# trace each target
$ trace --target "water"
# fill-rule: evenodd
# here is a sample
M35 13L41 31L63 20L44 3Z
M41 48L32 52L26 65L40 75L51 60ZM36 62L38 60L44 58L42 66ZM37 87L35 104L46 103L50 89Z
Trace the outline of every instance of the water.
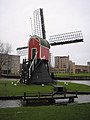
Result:
M19 107L23 106L23 102L20 100L0 100L0 108L6 108L10 107L8 108L15 107ZM78 95L78 98L75 98L75 103L90 103L90 95ZM69 80L56 80L60 82L62 81L63 82L69 82L82 84L89 85L90 87L90 81L83 81L79 80L81 81ZM58 103L68 103L68 99L59 99L54 102Z
M0 100L0 108L7 108L20 107L25 106L25 103L23 101L19 100ZM74 104L75 103L90 103L90 95L78 95L78 98L75 98ZM68 99L59 99L54 101L56 102L54 103L61 104L68 104L69 103Z
M78 98L75 98L75 103L90 103L90 95L78 95ZM56 80L59 82L68 82L75 83L82 84L90 86L90 81L76 80L77 81L73 80ZM61 103L59 102L64 103L62 102L67 103L68 102L68 98L67 100L56 100L56 103Z
M75 98L75 102L80 103L90 103L90 95L78 95L78 99Z
M68 82L75 83L82 84L90 86L90 81L77 80L56 80L59 82Z
M74 99L74 103L90 103L90 95L79 95L77 96L79 97ZM55 101L57 102L55 103L69 103L68 99L59 99Z
M83 84L90 86L90 81L71 81L72 83L76 83Z
M22 105L22 101L18 100L0 100L0 108L6 108L10 107L8 108L17 107L21 107Z

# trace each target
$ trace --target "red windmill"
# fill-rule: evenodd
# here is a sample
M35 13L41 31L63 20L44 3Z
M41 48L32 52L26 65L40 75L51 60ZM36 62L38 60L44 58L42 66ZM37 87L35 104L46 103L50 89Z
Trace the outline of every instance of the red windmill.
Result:
M46 83L52 83L53 81L54 80L50 77L49 70L49 64L48 66L49 58L50 53L49 55L50 44L51 46L66 44L74 43L78 42L82 42L83 40L82 32L81 31L77 31L68 33L61 34L50 36L50 40L49 38L50 43L46 40L46 35L44 21L43 13L43 9L39 8L41 9L39 9L35 11L34 12L34 35L30 37L28 44L28 47L25 47L17 48L18 53L19 52L23 52L22 51L27 49L28 48L28 60L24 59L23 62L22 73L21 77L23 78L20 80L25 82L23 83L33 83L37 84Z

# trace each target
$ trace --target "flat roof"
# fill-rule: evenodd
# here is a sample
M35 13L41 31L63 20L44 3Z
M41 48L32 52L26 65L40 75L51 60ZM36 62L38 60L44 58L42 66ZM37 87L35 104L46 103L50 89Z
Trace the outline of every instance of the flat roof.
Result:
M53 87L58 87L56 88L60 87L64 87L65 86L57 85L53 85Z

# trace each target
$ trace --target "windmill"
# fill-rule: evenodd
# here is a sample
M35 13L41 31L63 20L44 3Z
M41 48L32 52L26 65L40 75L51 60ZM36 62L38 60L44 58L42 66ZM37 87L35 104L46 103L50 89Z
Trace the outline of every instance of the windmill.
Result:
M17 48L18 53L21 55L28 53L28 59L28 60L25 59L23 60L21 81L25 83L41 84L42 83L52 83L53 81L54 80L50 77L49 72L48 61L49 63L49 52L50 46L53 46L67 44L81 42L83 42L83 39L82 32L80 31L71 32L67 33L54 35L49 37L49 43L46 39L46 35L44 22L43 9L40 8L40 9L34 11L34 35L33 35L30 37L28 46ZM28 49L28 52L27 51Z

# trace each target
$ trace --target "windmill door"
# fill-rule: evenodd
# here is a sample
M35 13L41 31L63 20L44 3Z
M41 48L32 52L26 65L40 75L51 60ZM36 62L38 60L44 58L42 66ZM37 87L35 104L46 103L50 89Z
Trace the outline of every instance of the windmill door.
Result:
M33 60L36 54L37 50L36 48L32 48L32 58Z

